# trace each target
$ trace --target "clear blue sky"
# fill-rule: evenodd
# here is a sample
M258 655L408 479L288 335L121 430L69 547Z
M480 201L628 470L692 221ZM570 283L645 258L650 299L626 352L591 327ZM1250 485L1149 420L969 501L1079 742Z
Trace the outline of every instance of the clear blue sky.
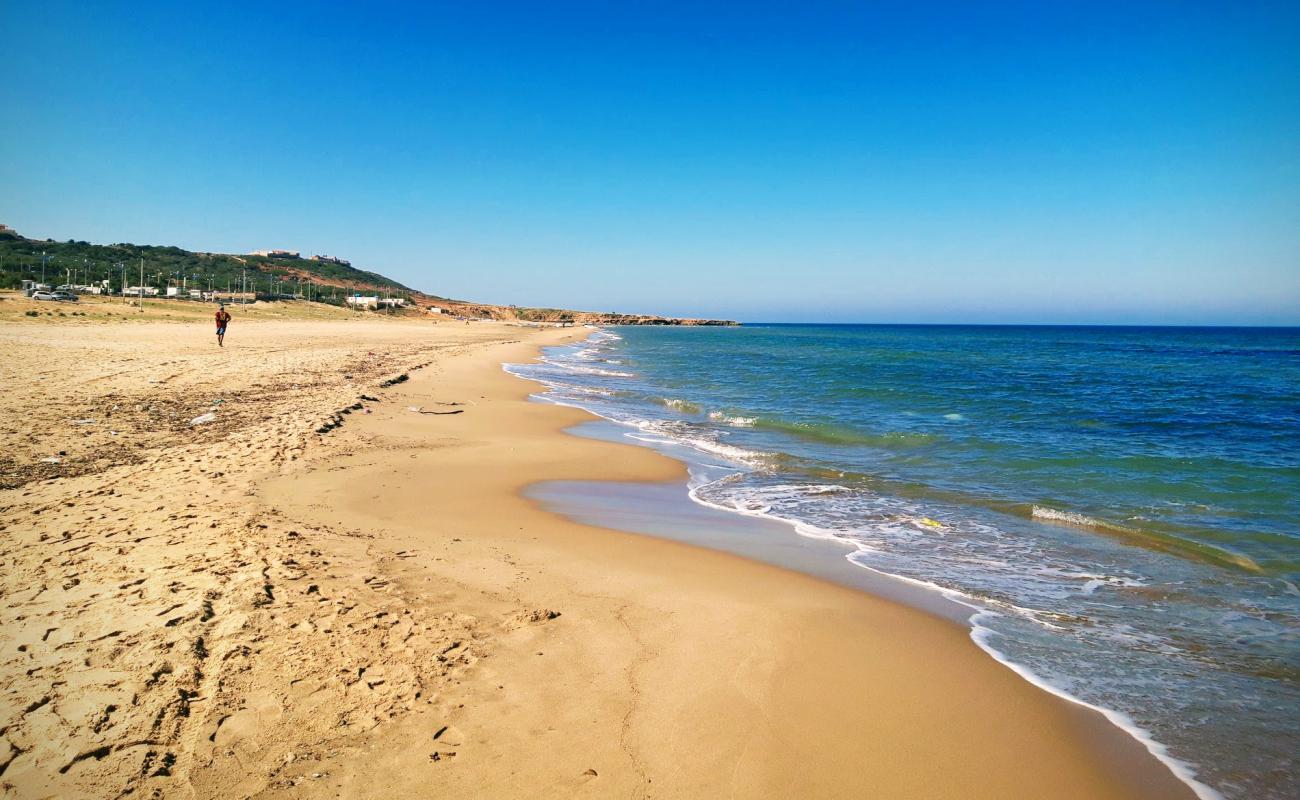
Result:
M1300 324L1300 6L1293 2L1025 3L460 3L439 8L380 3L71 4L17 0L4 4L5 52L0 57L0 219L28 236L164 244L231 253L277 247L341 255L429 292L484 301L770 320Z

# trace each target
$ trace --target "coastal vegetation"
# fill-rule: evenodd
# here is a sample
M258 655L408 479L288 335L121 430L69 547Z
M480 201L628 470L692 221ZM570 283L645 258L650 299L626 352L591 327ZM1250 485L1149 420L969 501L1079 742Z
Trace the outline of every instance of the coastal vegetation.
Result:
M337 289L353 289L386 292L392 296L410 298L414 290L378 273L332 262L298 258L267 258L261 256L195 252L176 247L122 243L104 245L74 240L62 241L29 239L11 234L0 237L0 288L17 288L24 279L56 284L92 285L106 280L115 292L140 283L141 268L146 286L164 287L168 285L224 291L238 291L246 284L249 291L283 294L300 294L312 285L313 298L342 305L345 294ZM322 286L336 291L319 291Z

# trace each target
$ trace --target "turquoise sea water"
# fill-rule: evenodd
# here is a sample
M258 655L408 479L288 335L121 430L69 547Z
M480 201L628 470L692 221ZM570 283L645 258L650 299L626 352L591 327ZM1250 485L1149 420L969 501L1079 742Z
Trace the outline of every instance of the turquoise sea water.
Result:
M511 366L511 371L546 384L545 399L583 407L625 426L631 439L691 447L691 499L712 507L789 522L791 534L838 539L853 545L852 563L928 586L972 607L973 635L981 645L1034 680L1107 711L1187 777L1229 797L1294 797L1300 738L1300 330L1236 329L751 325L740 328L618 328L602 330L580 345L549 349L541 363Z

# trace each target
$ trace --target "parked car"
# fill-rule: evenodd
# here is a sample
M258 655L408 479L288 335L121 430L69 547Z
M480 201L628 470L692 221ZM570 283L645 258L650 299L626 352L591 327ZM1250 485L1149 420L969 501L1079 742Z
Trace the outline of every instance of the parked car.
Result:
M53 301L57 299L53 292L45 291L36 291L31 296L32 300L45 301Z
M60 301L77 302L79 298L76 294L68 291L56 291L51 293L54 300Z

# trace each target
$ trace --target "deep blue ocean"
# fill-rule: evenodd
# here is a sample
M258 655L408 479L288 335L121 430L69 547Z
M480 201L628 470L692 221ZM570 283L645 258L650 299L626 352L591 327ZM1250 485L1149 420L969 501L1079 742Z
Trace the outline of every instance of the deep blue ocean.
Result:
M788 521L791 534L841 539L853 545L851 562L919 583L970 605L975 641L1034 680L1105 710L1178 769L1229 797L1295 797L1300 733L1300 329L801 325L748 325L738 328L608 328L581 344L550 349L538 364L512 366L511 371L546 384L545 399L582 407L626 426L629 438L693 447L691 498L708 506Z

